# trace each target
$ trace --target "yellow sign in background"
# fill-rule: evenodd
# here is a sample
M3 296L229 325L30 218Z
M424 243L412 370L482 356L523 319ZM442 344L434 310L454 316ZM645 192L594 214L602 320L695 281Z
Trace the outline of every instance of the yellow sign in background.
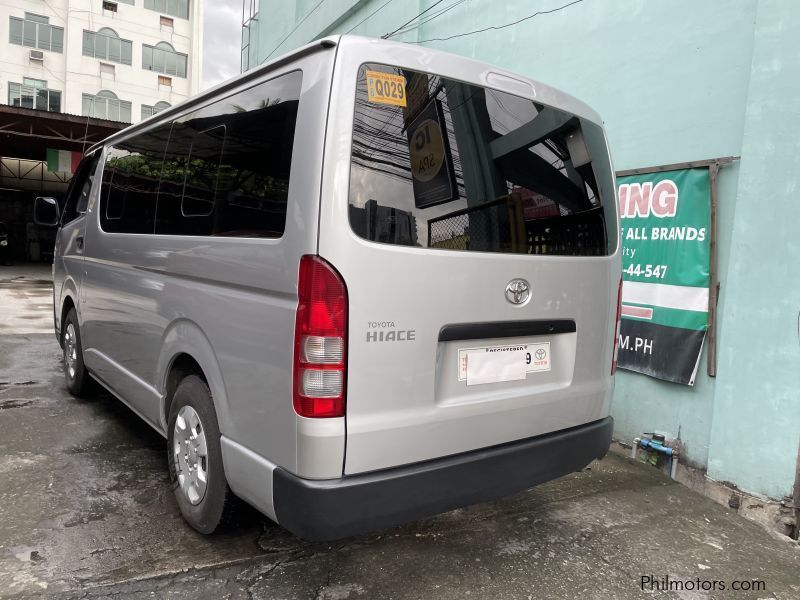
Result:
M404 107L406 106L405 80L404 76L376 71L366 70L368 96L368 100L372 102L397 106Z

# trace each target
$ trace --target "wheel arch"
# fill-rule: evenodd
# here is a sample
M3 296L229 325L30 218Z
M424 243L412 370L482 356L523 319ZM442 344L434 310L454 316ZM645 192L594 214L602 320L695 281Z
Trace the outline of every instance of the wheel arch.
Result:
M200 375L207 383L211 392L220 431L224 436L228 428L229 405L221 369L210 341L197 324L187 319L179 319L170 324L162 339L161 350L156 369L156 379L161 397L160 419L163 430L167 433L169 413L174 392L182 378L189 374Z
M66 290L62 293L61 310L58 320L58 327L57 336L60 346L62 342L62 334L66 317L71 309L75 309L79 324L80 326L80 315L78 315L78 304L73 296L74 295L72 290Z

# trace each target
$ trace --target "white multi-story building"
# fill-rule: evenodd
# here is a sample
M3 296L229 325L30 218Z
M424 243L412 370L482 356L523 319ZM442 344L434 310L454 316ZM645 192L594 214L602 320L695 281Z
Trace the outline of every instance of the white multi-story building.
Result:
M18 106L126 122L136 122L192 95L198 91L201 80L203 0L0 0L0 103Z

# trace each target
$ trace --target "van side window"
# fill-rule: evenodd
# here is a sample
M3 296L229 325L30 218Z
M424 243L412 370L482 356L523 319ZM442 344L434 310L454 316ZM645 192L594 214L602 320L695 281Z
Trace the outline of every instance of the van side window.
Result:
M103 175L103 186L100 210L100 225L105 232L122 233L152 234L154 229L156 201L163 159L163 150L169 131L169 126L163 126L147 132L143 133L109 148Z
M295 71L255 86L209 105L179 119L174 122L167 147L159 197L155 230L157 234L258 237L281 238L285 228L291 162L302 78L302 72Z
M69 184L66 196L66 201L61 224L65 225L85 213L92 187L94 177L94 173L101 153L97 152L83 158Z
M217 179L226 131L225 125L219 125L210 129L196 132L193 138L188 158L186 178L181 206L181 212L184 217L205 217L210 216L214 209L215 196L217 185Z
M213 230L216 183L225 135L225 125L218 125L205 130L196 131L186 124L185 120L173 123L167 150L158 199L156 233L175 235L209 235Z

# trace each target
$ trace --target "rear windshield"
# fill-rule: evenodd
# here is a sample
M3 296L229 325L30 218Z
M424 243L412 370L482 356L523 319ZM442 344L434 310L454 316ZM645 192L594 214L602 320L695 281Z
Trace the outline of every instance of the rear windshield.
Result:
M577 116L510 94L428 74L379 64L366 64L359 69L353 135L349 204L350 225L361 238L388 244L450 250L551 255L595 256L608 254L617 239L609 239L615 228L613 182L602 128Z

